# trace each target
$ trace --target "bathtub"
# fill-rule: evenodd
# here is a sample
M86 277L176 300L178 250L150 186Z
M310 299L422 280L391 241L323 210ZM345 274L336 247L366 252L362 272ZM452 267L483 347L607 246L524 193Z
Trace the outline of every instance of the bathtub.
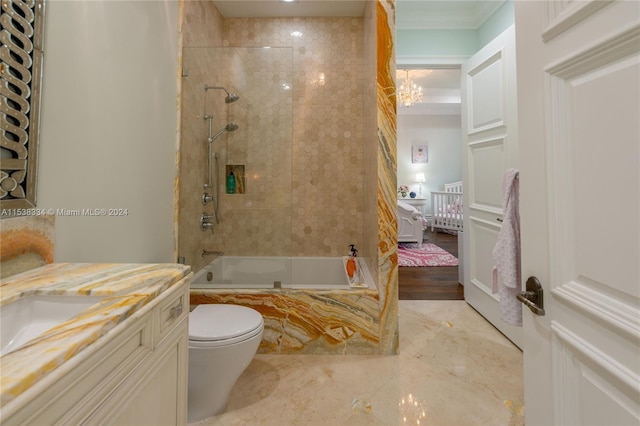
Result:
M296 289L331 290L339 289L350 290L355 289L349 285L344 269L342 257L258 257L236 256L219 256L192 277L191 284L191 289L272 289L277 288ZM357 260L363 286L356 289L372 289L376 288L366 264L361 258Z

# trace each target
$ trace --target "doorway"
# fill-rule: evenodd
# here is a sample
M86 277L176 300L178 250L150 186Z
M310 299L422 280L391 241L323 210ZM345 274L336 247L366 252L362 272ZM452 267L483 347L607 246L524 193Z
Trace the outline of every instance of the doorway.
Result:
M413 198L398 196L400 202L406 202L417 208L425 219L425 224L429 226L432 215L431 192L443 191L446 184L462 180L462 135L460 98L460 65L399 65L396 73L397 85L399 91L397 112L398 158L398 186L407 186ZM459 283L458 266L444 266L404 267L399 267L399 299L404 300L464 300L463 286ZM433 244L458 258L457 234L453 233L431 232L430 227L425 225L423 244ZM407 102L408 93L403 95L403 88L409 88L415 95L413 101Z

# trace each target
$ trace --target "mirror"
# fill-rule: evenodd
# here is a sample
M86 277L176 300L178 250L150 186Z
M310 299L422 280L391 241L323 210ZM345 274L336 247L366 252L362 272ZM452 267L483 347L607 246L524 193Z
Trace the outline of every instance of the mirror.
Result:
M21 215L19 210L36 207L37 155L39 128L39 115L42 74L45 0L16 1L2 0L1 4L0 19L1 24L0 37L1 44L0 51L0 122L1 126L0 155L0 206L3 216Z

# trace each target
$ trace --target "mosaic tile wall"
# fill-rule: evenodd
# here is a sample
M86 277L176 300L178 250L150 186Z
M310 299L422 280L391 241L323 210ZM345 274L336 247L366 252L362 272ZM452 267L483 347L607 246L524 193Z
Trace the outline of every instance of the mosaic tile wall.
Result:
M362 46L363 38L363 18L301 18L273 19L251 18L223 19L200 2L187 2L185 7L183 100L182 121L179 238L179 254L198 271L209 261L198 256L202 248L237 255L333 256L346 254L349 244L354 243L360 248L360 255L372 257L371 244L364 246L364 235L363 74ZM220 223L212 233L199 231L199 218L203 211L211 214L213 207L200 204L201 184L192 185L206 177L206 124L203 118L204 112L214 115L214 132L232 121L239 125L237 132L225 134L215 146L220 162L219 180L221 195L219 213ZM225 165L244 165L246 194L224 195ZM224 104L224 93L203 92L203 82L223 86L238 93L242 99L234 104ZM196 27L205 32L216 32L215 36L198 36ZM218 45L226 48L201 47Z
M182 43L183 42L181 90L180 155L178 191L178 256L184 257L187 264L191 265L194 272L202 268L209 261L200 255L204 245L204 234L200 229L200 216L205 211L211 214L211 209L202 205L203 185L207 179L207 165L206 161L207 149L206 142L208 127L203 117L205 110L205 92L202 84L189 83L197 78L198 72L213 71L217 69L201 60L199 68L195 66L186 66L190 49L200 46L220 46L222 42L222 24L223 18L211 2L193 1L184 1L183 6ZM219 118L224 104L222 92L218 92L219 102L208 106L220 105L220 109L212 109L207 111ZM222 246L221 241L206 248L220 250ZM212 82L218 78L214 73L206 82Z
M224 20L224 46L262 47L292 46L292 76L282 71L273 77L272 84L290 86L292 111L287 104L274 99L262 103L250 102L257 110L247 114L252 123L256 116L261 118L259 133L267 137L274 124L287 119L288 113L292 112L291 156L281 155L271 174L290 173L290 184L264 186L268 198L287 199L283 192L292 196L288 200L291 216L289 256L333 256L345 254L350 243L361 244L363 231L362 217L364 196L362 140L363 136L362 49L362 18L283 18L279 19L240 18ZM246 254L249 247L254 254L273 254L274 248L269 242L275 238L278 230L274 229L274 234L251 240L248 248L246 238L236 238L226 243L226 251L236 254ZM255 232L272 222L278 223L284 211L275 209L271 212L263 210L240 222L235 231L242 231L242 227L252 229L243 234L260 235ZM280 126L276 139L264 145L260 139L249 141L251 149L261 157L267 156L272 146L287 143L287 126ZM237 86L248 86L266 64L257 62L252 70L252 64L245 62L247 80ZM252 85L254 93L263 90L274 95L274 85L266 83L258 86ZM242 214L240 206L233 215ZM251 188L252 182L247 181L247 190ZM249 91L246 96L255 96Z
M378 230L378 169L373 166L377 164L378 147L377 124L377 106L374 101L364 102L363 113L365 123L372 123L364 127L363 142L363 163L370 166L364 168L363 175L363 192L369 195L364 197L364 204L363 225L365 230ZM376 99L377 87L376 81L377 59L376 51L377 47L376 10L376 2L366 2L363 31L364 35L363 48L363 72L364 80L363 89L365 99ZM378 250L378 232L367 232L363 234L364 239L363 244L366 253L371 253L368 266L375 282L378 282L379 257Z

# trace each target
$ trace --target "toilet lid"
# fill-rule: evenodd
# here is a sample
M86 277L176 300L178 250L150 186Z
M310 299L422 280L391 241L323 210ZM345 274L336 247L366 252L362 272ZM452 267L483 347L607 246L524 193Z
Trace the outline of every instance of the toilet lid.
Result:
M215 304L198 305L189 315L189 339L199 341L214 341L225 340L249 334L263 326L263 319L261 314L253 309L242 306L235 305Z

